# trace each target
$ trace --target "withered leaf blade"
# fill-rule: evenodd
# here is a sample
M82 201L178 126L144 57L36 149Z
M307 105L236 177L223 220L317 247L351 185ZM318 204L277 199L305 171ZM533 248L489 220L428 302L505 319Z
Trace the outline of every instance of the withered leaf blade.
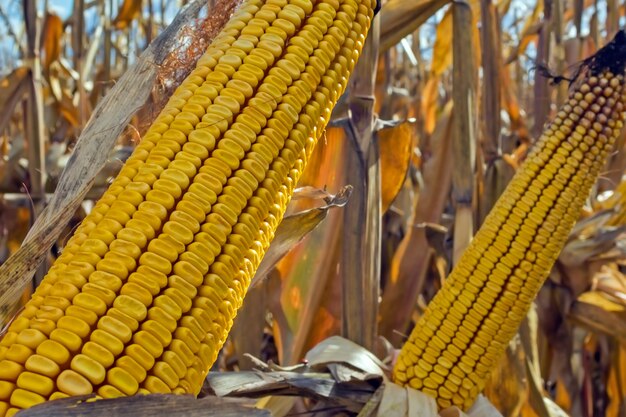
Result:
M27 67L23 66L17 68L5 77L0 79L0 131L4 131L8 122L13 114L14 109L17 104L24 96L30 75L30 71Z
M559 258L560 262L570 267L580 266L586 261L612 248L618 236L622 234L626 230L626 226L616 228L604 229L597 232L595 236L587 239L578 239L568 242L564 248Z
M241 416L254 417L268 417L272 415L267 411L244 405L241 401L228 400L215 397L207 397L200 399L196 399L188 395L172 395L152 394L101 400L85 402L74 398L70 398L46 402L20 412L20 417L139 417L161 415L172 415L184 417L237 417Z
M277 229L273 240L260 265L251 283L252 287L258 285L284 256L299 242L309 233L317 227L326 217L328 210L334 207L343 207L347 202L352 191L352 186L347 186L342 189L334 196L325 197L327 204L324 206L303 211L285 217Z
M119 12L113 23L117 29L123 30L127 28L136 17L140 14L141 10L142 2L135 0L124 0L124 1L119 10Z
M306 354L305 359L310 366L315 369L331 369L329 365L340 363L347 364L356 369L364 372L364 374L382 376L386 368L375 355L363 347L347 339L337 336L333 336L324 340L317 345Z
M43 29L41 36L42 41L41 46L43 56L42 65L44 72L48 73L52 62L58 60L61 54L62 46L62 39L64 31L62 19L58 15L47 12L45 19Z
M615 215L615 211L612 209L603 210L597 211L592 215L586 218L579 220L571 231L570 236L580 236L584 237L589 236L595 234L596 231L603 226Z
M218 396L258 398L270 395L291 395L314 398L327 401L331 404L335 404L347 411L358 413L378 387L368 382L360 381L345 383L338 382L328 373L274 371L268 372L247 371L245 372L231 372L209 373L206 381L212 391Z
M421 0L417 1L395 0L390 0L385 2L381 12L380 52L383 52L396 44L403 38L410 34L414 31L442 7L447 4L451 0Z
M603 265L600 271L594 275L593 285L593 289L602 293L607 298L612 301L619 303L626 307L626 277L621 273L616 265Z
M329 193L325 190L320 189L316 187L311 186L307 186L299 187L294 190L294 195L292 196L292 200L307 199L323 199L332 198L332 194Z
M603 296L600 292L594 291L582 293L572 305L570 310L569 317L577 323L593 331L609 335L620 339L626 342L626 308L622 305L609 300Z
M402 188L406 178L412 155L413 148L416 144L416 129L413 121L405 121L395 126L381 129L377 133L379 142L381 170L381 183L382 213L386 212L391 205Z

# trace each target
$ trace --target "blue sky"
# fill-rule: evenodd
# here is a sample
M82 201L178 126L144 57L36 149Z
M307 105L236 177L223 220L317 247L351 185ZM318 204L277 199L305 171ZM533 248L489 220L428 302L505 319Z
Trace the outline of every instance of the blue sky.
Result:
M536 0L512 0L512 4L508 14L503 20L503 29L507 30L516 16L519 20L518 24L523 24L525 17L531 14ZM4 12L8 15L13 31L21 38L22 30L22 0L0 0ZM4 36L6 29L0 20L0 75L10 69L11 58L16 56L15 44ZM49 9L65 20L71 15L74 0L47 0ZM425 23L420 44L428 50L423 51L428 57L434 33L433 21ZM96 14L88 12L85 19L87 34L92 31L96 23ZM586 10L583 20L583 34L587 33L589 28L589 20L593 11L593 6ZM179 0L168 0L168 8L166 16L171 19L176 11ZM598 0L598 13L601 21L605 16L606 0ZM117 6L121 4L124 0L113 0L114 8L112 15L117 15ZM528 49L528 55L534 55L533 47ZM438 12L435 23L444 13ZM569 36L574 34L573 28L570 23L570 30ZM39 0L40 7L43 8L44 0ZM160 4L160 0L151 0L156 4ZM155 10L159 9L158 5Z
M48 0L49 8L56 13L62 18L65 19L71 14L72 4L73 2L70 0Z

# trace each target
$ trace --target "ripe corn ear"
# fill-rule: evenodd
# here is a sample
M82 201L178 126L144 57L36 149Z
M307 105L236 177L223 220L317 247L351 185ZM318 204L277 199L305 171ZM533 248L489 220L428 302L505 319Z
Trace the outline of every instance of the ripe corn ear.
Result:
M205 377L227 335L253 275L271 241L306 162L348 80L365 41L376 3L371 0L247 0L236 12L165 106L105 194L78 228L43 281L0 343L0 417L51 399L94 393L104 398L143 393L198 393Z
M623 124L625 99L624 64L626 57L626 35L621 31L612 42L584 63L567 102L544 132L488 216L468 248L418 322L401 351L394 370L394 381L410 386L436 398L440 408L456 405L467 411L482 390L488 376L513 336L558 256L609 153Z

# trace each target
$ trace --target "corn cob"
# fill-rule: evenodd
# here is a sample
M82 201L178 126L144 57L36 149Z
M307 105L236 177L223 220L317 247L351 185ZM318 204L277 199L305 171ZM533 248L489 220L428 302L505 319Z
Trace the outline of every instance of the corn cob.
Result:
M541 137L488 216L468 248L418 322L402 349L394 369L394 378L398 383L408 385L436 398L440 408L456 405L467 411L483 388L487 378L513 336L558 256L609 153L623 124L625 95L624 64L626 53L626 35L621 31L613 41L584 63L568 99Z
M92 212L84 219L53 266L0 343L0 417L51 399L94 393L103 398L142 393L198 393L207 372L217 356L261 258L268 247L307 160L346 84L365 41L376 3L371 0L246 0L210 45L192 73L181 84Z

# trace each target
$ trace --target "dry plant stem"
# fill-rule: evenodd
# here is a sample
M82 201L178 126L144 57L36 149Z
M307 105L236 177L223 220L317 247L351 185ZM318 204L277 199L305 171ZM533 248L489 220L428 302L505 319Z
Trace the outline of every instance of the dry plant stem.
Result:
M44 187L46 179L45 156L45 139L43 115L43 110L41 62L39 55L40 45L40 26L37 14L37 2L33 0L28 0L23 3L24 17L26 23L27 45L27 61L30 65L31 76L29 80L28 109L26 113L26 133L28 140L28 157L29 161L30 193L37 206L40 204L44 196ZM37 211L41 208L36 206Z
M620 15L619 4L618 0L606 0L606 13L607 19L606 26L607 36L608 38L613 37L615 33L619 30L619 19Z
M502 56L500 38L499 21L495 4L492 0L481 0L480 4L481 16L481 45L483 74L482 97L482 115L481 119L483 135L482 150L486 164L492 164L494 159L501 155L500 131L501 127L500 109L501 111L500 70L502 63Z
M352 147L347 163L347 182L355 188L343 213L344 217L342 256L340 264L342 280L342 332L343 336L368 349L373 349L376 333L377 310L380 272L381 204L380 179L380 164L378 156L378 145L373 134L373 116L374 96L378 51L379 18L376 16L363 51L363 56L356 67L354 76L351 80L348 98L349 115L348 134Z
M626 34L620 31L613 41L584 63L582 72L571 92L569 99L543 133L532 151L496 204L467 250L417 323L409 339L403 347L394 371L394 380L420 390L436 398L441 409L454 404L468 410L484 386L486 379L514 335L562 249L623 125L626 96L624 73L626 62Z
M138 59L136 64L118 81L106 98L99 103L82 133L60 180L55 193L48 205L34 224L20 249L0 267L0 323L5 323L16 310L16 301L51 247L82 201L98 172L104 165L115 142L130 120L133 113L143 105L161 74L160 66L173 54L181 53L181 37L188 34L188 26L206 3L201 0L196 0L180 12L171 24ZM227 17L220 16L214 23L219 29ZM191 70L193 62L188 62L187 72Z
M563 36L565 24L563 20L563 15L565 4L565 0L554 0L552 12L553 14L553 22L552 22L554 37L552 56L556 59L554 65L558 74L565 74L567 71L567 64L565 55L564 34ZM563 82L556 86L557 92L556 104L559 108L564 103L568 95L568 83ZM610 35L613 36L614 32Z
M548 120L550 107L550 90L548 78L535 73L533 104L533 108L534 124L532 130L532 136L536 138L540 136L543 130L545 122ZM536 60L536 66L549 64L550 50L550 38L552 30L552 4L553 0L544 0L544 15L541 27L539 31L539 36Z
M476 106L476 86L477 74L472 47L472 39L466 33L471 33L472 25L472 10L467 2L455 1L453 7L453 98L455 109L453 116L453 162L454 160L452 193L455 203L456 211L454 233L453 264L456 264L459 258L471 240L474 231L473 204L475 169L475 158L477 131L475 110Z
M28 0L23 3L27 35L27 57L30 64L30 74L28 86L28 95L25 116L25 132L28 139L28 157L29 163L28 168L30 189L28 190L34 203L31 213L31 224L42 209L45 196L46 170L45 161L45 145L46 141L44 127L44 113L42 91L42 73L41 60L39 55L40 47L40 24L37 14L37 2L33 0ZM36 271L34 282L35 286L43 277L47 266L44 261Z
M84 15L84 0L74 0L73 4L72 27L72 44L74 67L78 74L77 87L78 85L78 109L80 126L84 126L87 118L87 109L85 85L86 80L83 68L85 64L84 61L84 32L85 28Z

